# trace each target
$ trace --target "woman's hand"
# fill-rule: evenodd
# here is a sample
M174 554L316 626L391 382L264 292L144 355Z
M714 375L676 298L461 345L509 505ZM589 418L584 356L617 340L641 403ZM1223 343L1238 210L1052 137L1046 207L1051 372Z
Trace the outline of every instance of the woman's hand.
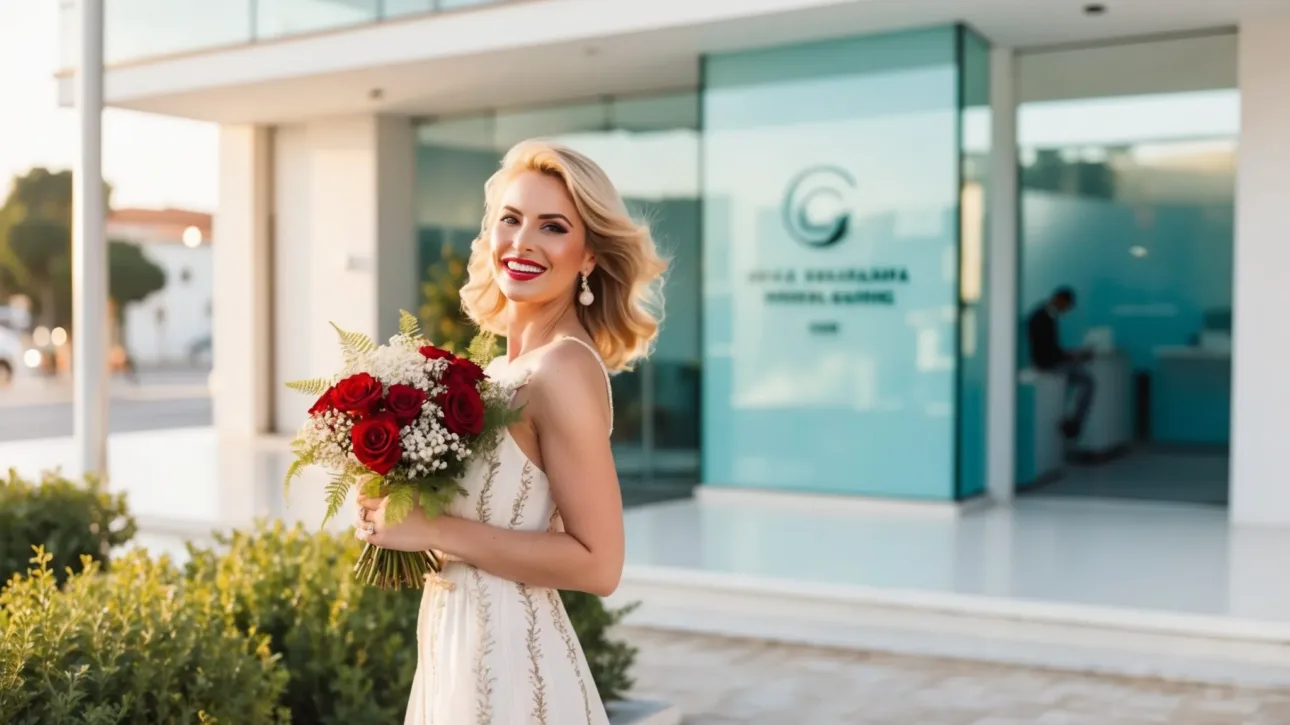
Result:
M413 552L430 550L436 548L436 520L429 519L420 506L413 506L411 511L397 524L388 524L384 521L388 497L367 497L360 491L358 498L358 512L356 537L365 542L384 549Z

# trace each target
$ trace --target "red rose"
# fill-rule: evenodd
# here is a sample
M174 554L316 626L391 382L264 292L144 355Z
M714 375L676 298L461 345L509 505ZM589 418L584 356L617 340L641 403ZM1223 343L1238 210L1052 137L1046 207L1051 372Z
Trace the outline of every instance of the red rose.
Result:
M355 424L351 432L351 439L354 453L358 460L374 472L381 475L387 474L401 460L402 452L400 433L400 426L392 413L384 412L372 416Z
M464 358L457 357L453 360L444 376L444 384L451 386L455 384L464 384L474 387L485 377L483 370L473 362Z
M390 386L385 402L385 409L392 414L401 425L405 425L417 418L426 399L426 393L418 388L401 384L395 384Z
M452 353L432 345L420 347L419 351L426 359L431 361L439 359L452 359L455 357Z
M364 417L375 413L382 398L383 390L381 383L368 373L358 373L336 383L332 397L332 403L337 409L355 416Z
M444 425L450 432L460 435L477 436L482 432L484 421L484 407L482 399L474 386L459 381L449 383L447 390L438 396L437 401L443 411Z
M334 386L325 391L311 407L307 413L312 416L330 410L334 410L336 407L333 397L335 390Z

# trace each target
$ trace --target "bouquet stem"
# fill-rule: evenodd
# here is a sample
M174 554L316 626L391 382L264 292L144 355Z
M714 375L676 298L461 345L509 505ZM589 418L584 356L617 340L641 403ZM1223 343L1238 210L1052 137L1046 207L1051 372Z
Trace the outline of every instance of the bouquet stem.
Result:
M442 564L436 555L431 551L407 552L384 549L366 543L355 566L356 578L369 585L388 590L415 589L424 589L426 576L431 573L440 573Z

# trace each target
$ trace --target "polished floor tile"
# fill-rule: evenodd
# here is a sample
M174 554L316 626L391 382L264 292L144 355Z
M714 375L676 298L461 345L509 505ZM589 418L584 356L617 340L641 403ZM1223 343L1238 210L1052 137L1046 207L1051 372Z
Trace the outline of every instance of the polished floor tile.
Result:
M817 505L784 507L773 502L687 500L628 511L628 564L644 567L696 571L782 582L786 586L812 585L890 589L1204 615L1290 621L1290 581L1279 574L1277 562L1290 557L1290 529L1243 529L1231 526L1222 508L1028 497L1011 506L986 508L957 517L865 512L820 501Z
M1290 621L1290 580L1284 576L1284 562L1290 559L1290 528L1246 529L1229 525L1224 508L1032 496L1005 507L989 507L956 517L871 511L825 499L800 505L746 499L716 503L702 497L633 507L626 514L629 566L754 577L790 586L859 587L1113 607L1282 622ZM152 545L268 517L319 525L323 519L322 472L309 472L284 495L281 481L290 457L282 444L221 443L209 427L113 435L110 441L110 488L125 491ZM72 441L60 439L0 444L0 464L30 475L74 461ZM332 528L349 526L344 516Z

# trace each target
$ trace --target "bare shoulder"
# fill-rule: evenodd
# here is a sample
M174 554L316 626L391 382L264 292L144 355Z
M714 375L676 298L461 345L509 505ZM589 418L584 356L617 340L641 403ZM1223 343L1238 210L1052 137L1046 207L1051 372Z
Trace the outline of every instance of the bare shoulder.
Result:
M607 415L608 395L604 370L598 357L589 349L575 341L566 339L553 343L534 364L529 381L530 400L539 404L541 413L558 417L567 414L585 417L593 414L596 419Z

